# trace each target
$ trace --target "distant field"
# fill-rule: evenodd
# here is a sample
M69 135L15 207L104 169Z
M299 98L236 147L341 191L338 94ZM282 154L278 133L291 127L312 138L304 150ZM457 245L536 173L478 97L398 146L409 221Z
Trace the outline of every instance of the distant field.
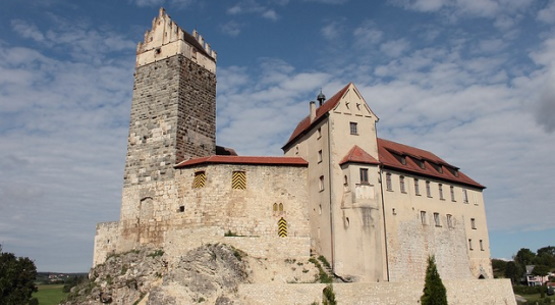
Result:
M65 298L67 294L62 291L63 285L38 285L38 292L32 295L37 298L39 302L39 305L56 305Z

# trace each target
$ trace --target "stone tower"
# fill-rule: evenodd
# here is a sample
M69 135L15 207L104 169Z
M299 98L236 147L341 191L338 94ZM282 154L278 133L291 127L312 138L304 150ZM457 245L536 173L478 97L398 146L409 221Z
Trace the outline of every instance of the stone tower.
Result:
M181 161L196 157L208 156L216 153L215 137L216 125L216 54L196 31L191 35L184 31L166 14L165 10L161 8L157 17L153 20L152 29L145 33L143 42L138 43L136 65L125 171L124 176L124 187L171 179L174 175L173 166Z

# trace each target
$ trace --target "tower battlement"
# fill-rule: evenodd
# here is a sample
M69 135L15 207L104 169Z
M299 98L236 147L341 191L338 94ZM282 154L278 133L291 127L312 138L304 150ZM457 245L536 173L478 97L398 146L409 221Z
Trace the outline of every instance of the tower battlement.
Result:
M183 55L213 73L215 74L217 54L198 32L194 30L191 35L179 27L166 12L163 8L160 8L158 16L153 19L151 29L145 32L143 41L138 43L137 50L136 66L138 67L179 54Z

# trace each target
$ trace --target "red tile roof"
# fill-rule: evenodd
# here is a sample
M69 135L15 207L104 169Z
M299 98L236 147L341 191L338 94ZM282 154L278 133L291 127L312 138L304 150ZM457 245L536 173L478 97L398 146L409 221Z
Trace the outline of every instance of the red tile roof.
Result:
M263 157L243 156L215 155L214 156L204 157L186 160L176 165L175 168L182 168L194 165L205 164L235 164L258 165L277 165L300 166L308 166L308 162L302 158L298 157Z
M353 83L349 83L342 89L329 99L321 106L316 109L316 115L312 123L310 120L310 115L301 120L294 130L286 144L282 147L287 147L291 142L301 135L306 131L321 118L336 106L341 98L345 93L349 87Z
M434 154L430 152L409 146L382 139L378 139L378 147L379 159L384 168L388 168L417 174L468 185L484 189L485 187L459 171L458 168L446 162ZM404 165L398 158L405 159ZM422 162L422 167L416 162ZM435 168L441 168L441 171Z
M359 146L355 145L348 153L340 162L339 165L343 165L343 164L351 162L355 163L374 164L379 164L381 163L361 148Z

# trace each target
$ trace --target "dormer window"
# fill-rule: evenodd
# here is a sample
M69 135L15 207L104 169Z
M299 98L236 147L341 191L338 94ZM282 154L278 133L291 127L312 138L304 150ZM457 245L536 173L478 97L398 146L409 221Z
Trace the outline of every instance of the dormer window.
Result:
M425 169L425 164L422 160L413 158L413 160L421 169Z
M458 170L455 168L450 167L446 167L450 173L456 177L460 176L459 175Z
M401 164L406 165L406 156L405 156L395 153L392 152L392 154Z
M443 173L443 170L441 165L436 163L430 162L430 163L435 170L440 173Z

